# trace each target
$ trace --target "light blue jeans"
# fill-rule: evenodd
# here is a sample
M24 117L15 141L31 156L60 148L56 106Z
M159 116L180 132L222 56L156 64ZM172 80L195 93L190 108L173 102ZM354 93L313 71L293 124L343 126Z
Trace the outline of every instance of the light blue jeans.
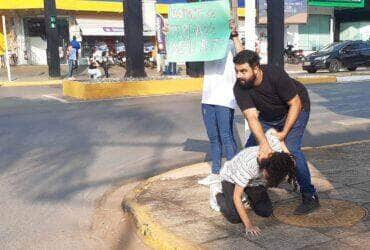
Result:
M73 69L75 61L74 60L70 60L69 58L68 63L68 77L72 77Z
M219 174L221 168L222 150L223 145L225 149L226 160L230 160L234 157L237 152L237 147L234 136L233 127L234 113L234 109L222 106L205 104L202 104L202 110L203 118L207 133L210 143L212 162L212 173Z

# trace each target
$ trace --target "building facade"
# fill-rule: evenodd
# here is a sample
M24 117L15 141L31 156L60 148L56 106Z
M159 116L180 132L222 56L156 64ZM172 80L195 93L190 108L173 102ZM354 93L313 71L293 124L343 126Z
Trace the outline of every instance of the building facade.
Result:
M101 41L111 46L116 43L124 40L123 5L121 0L56 0L58 12L57 26L60 39L60 51L61 57L66 46L74 35L81 44L81 50L82 60L90 55L94 46ZM301 49L308 53L318 49L335 40L370 40L370 8L368 2L365 9L359 9L349 10L345 9L323 8L307 6L305 12L290 16L285 28L285 45L293 45L295 49ZM43 0L11 1L2 0L0 4L0 13L6 16L7 36L9 53L17 55L19 64L43 65L47 63L46 54L45 23L43 13ZM143 0L144 38L146 42L155 42L155 14L159 13L166 18L170 4L187 2L187 0ZM261 48L267 49L267 24L259 21L266 17L260 17L267 0L257 0L256 5L257 20L256 36ZM245 15L251 12L245 9L244 0L238 0L239 32L242 38L248 33L244 25ZM0 55L3 55L5 51L2 32L0 35ZM294 5L302 4L306 0L287 0ZM302 20L302 14L306 16Z
M56 4L58 13L57 26L59 37L60 54L62 58L62 64L65 60L64 51L69 41L70 41L74 35L81 44L81 60L84 61L92 52L94 46L102 42L106 43L110 47L114 46L116 42L122 42L124 38L123 5L121 0L56 0ZM29 0L27 1L0 1L0 10L1 14L6 16L6 20L8 48L10 54L16 54L18 58L18 64L43 65L47 64L46 53L47 44L45 34L45 23L43 9L43 0ZM143 0L143 7L144 39L148 42L155 42L155 24L156 4L156 0ZM5 51L3 31L0 35L0 55L3 55Z

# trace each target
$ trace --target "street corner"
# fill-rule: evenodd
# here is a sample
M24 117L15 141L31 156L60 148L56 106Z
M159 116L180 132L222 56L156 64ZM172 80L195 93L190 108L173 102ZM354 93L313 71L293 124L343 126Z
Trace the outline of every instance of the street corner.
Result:
M134 219L140 235L149 246L155 249L171 248L178 249L222 249L235 247L240 248L283 248L288 246L293 249L301 247L354 247L357 243L352 239L355 235L368 245L370 241L366 238L370 225L368 211L370 204L369 195L363 189L370 180L370 176L363 173L352 177L351 182L343 177L339 179L338 172L332 173L330 168L337 165L328 156L340 153L343 167L355 152L362 152L369 147L370 143L340 146L331 148L313 148L306 152L310 158L309 167L312 173L312 180L319 194L320 200L320 207L310 214L302 216L296 216L292 214L300 199L300 194L294 191L290 185L284 183L278 188L269 189L268 193L273 203L274 209L273 217L263 218L250 211L249 215L252 223L262 229L263 233L260 237L245 236L244 227L240 224L231 224L218 212L211 210L209 201L210 197L209 187L200 185L196 182L208 174L211 166L207 163L202 163L174 170L158 176L153 177L142 183L123 203L124 209L130 213ZM359 171L366 171L364 166L359 165ZM345 183L352 185L346 187Z

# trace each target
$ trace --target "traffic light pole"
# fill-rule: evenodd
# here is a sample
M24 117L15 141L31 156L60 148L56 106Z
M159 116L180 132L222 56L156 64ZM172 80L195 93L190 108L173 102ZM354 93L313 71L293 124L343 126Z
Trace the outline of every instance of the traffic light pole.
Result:
M59 48L59 43L57 25L57 14L55 0L44 0L45 25L46 32L47 46L47 60L49 72L49 77L61 77L60 67Z
M143 26L142 0L123 0L124 24L125 37L126 57L126 72L125 77L145 77L146 75L144 65L144 49Z
M272 1L267 1L267 22L268 44L268 64L276 66L284 69L284 58L283 60L284 52L284 0L274 0Z

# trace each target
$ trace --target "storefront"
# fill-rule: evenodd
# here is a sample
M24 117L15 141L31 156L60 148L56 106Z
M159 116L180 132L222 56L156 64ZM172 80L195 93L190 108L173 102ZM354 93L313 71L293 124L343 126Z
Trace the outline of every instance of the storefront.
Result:
M368 0L365 3L365 8L349 9L343 9L335 11L336 25L336 40L338 41L351 40L355 40L370 41L370 1Z
M124 40L123 7L122 1L112 0L56 0L58 14L57 25L59 36L59 40L60 54L62 58L62 63L65 62L65 48L74 35L81 44L82 63L86 62L86 58L91 54L93 47L102 42L106 43L111 47L116 43ZM30 0L28 1L9 1L0 4L0 11L6 15L7 25L7 33L9 51L17 55L19 64L44 65L47 63L46 58L46 52L45 23L43 15L43 0ZM143 8L144 38L147 42L155 42L155 28L156 0L143 0ZM0 56L4 51L3 35L0 34Z

